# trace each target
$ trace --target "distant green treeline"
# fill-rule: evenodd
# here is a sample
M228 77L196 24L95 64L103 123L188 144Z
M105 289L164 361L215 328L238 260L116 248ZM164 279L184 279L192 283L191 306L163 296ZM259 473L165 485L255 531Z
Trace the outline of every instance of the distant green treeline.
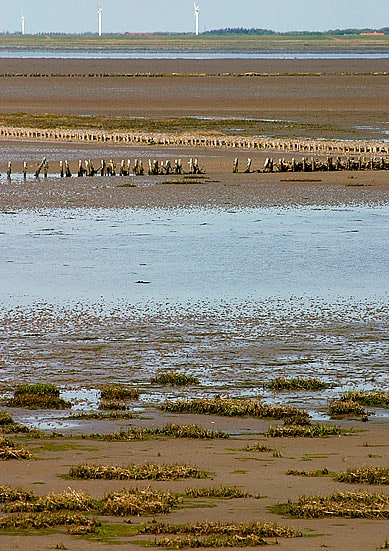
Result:
M362 33L383 33L388 36L389 32L389 27L385 27L380 29L372 29L368 28L362 29L339 29L324 31L298 31L278 32L267 29L252 28L250 29L239 27L237 28L228 28L211 30L203 32L202 34L212 34L221 35L230 34L253 35L263 35L286 36L318 36L333 35L337 36L352 35L359 35Z

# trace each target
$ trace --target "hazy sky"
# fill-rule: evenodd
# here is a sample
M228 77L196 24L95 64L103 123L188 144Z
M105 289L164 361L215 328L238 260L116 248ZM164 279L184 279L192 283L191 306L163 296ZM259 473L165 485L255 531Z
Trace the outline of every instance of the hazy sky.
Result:
M193 0L0 0L0 32L19 32L21 28L21 16L24 14L26 33L53 32L97 32L97 4L103 8L103 32L152 32L157 31L190 32L194 30ZM324 30L340 28L360 28L364 27L377 28L389 26L389 0L274 0L270 1L258 0L198 0L200 7L200 31L229 27L266 28L279 31L294 30Z

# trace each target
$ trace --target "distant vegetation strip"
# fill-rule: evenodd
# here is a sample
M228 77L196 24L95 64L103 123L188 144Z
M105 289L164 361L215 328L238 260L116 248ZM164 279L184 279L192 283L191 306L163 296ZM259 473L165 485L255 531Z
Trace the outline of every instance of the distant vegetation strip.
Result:
M103 34L100 38L97 33L85 34L63 34L59 33L27 35L15 34L0 34L0 48L8 48L12 47L49 49L60 48L72 48L76 49L91 48L129 48L137 51L141 50L196 51L235 51L239 52L252 51L318 51L322 50L333 51L366 51L383 50L389 44L389 29L341 29L325 32L296 31L285 33L278 33L264 29L255 29L232 28L209 31L196 36L192 33L139 33Z

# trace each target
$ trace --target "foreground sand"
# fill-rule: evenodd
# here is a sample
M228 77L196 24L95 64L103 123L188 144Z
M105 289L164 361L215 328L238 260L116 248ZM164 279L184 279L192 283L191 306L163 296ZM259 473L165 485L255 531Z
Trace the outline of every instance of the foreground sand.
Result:
M210 429L226 430L234 434L230 439L205 441L160 439L126 443L110 443L64 438L53 440L22 440L37 457L31 461L13 461L3 465L2 484L32 489L36 494L58 493L68 489L83 490L95 497L101 497L106 493L128 487L145 487L182 492L188 487L237 486L262 497L230 500L214 499L201 499L196 507L188 505L174 510L166 515L155 515L156 520L172 523L215 521L238 522L261 521L274 522L301 530L305 537L293 539L278 539L279 550L318 551L324 548L335 551L369 551L380 548L388 537L387 520L370 520L327 518L316 520L291 519L272 513L270 508L290 500L294 501L303 495L327 495L337 491L346 492L359 490L389 494L388 486L372 487L339 483L328 477L309 478L285 474L289 469L306 470L325 469L336 472L365 465L388 466L388 453L387 424L374 421L362 423L355 420L340 422L346 428L354 427L356 432L348 436L314 439L265 438L259 434L268 428L268 422L250 419L231 419L203 416L160 416L151 410L148 419L137 423L153 425L169 422L196 423ZM212 475L210 479L197 481L187 480L175 482L72 481L61 478L71 466L83 463L123 466L130 463L156 462L161 463L185 463L204 469ZM48 531L44 534L26 533L0 535L0 550L41 551L45 549L64 548L75 550L110 550L114 544L120 544L118 549L143 549L143 544L137 543L146 537L123 537L108 541L101 535L89 540L68 535L65 530ZM244 448L258 442L273 449L268 452L247 452ZM89 430L112 430L112 424L90 422ZM104 523L114 522L125 523L129 518L119 519L102 518ZM149 522L153 519L131 517L131 523ZM124 426L130 422L119 422Z

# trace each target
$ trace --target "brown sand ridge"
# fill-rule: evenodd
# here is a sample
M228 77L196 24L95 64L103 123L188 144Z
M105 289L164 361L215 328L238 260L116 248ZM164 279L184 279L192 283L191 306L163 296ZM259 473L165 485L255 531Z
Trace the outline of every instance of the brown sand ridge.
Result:
M27 488L39 495L82 489L97 499L114 490L145 486L181 493L189 487L237 486L260 498L185 500L170 512L149 517L126 516L122 518L100 517L104 525L115 524L115 530L104 529L95 536L72 536L64 529L0 531L0 551L66 549L85 551L144 548L147 539L155 549L154 536L131 536L130 530L139 523L156 520L170 523L267 521L301 530L305 537L268 539L282 551L369 551L386 547L389 536L388 519L339 518L330 512L322 519L298 519L275 513L274 507L305 495L363 491L389 496L389 485L354 485L337 482L330 476L288 476L288 470L309 471L326 469L330 474L362 466L388 467L388 417L371 416L366 423L357 418L336 421L342 428L355 429L351 434L325 438L268 438L263 435L271 422L250 418L166 414L151 406L131 421L82 421L70 430L64 422L63 437L34 438L21 434L8 436L16 443L28 447L35 456L30 460L1 461L0 485ZM220 60L216 61L150 60L1 60L0 65L0 115L14 113L161 118L196 117L282 120L283 138L359 140L383 142L388 131L388 98L389 60ZM3 140L0 144L0 205L2 210L59 208L214 207L222 208L315 205L389 205L388 171L370 171L308 174L274 173L232 174L232 160L238 155L242 171L249 155L254 169L261 168L266 156L281 157L280 152L121 144L68 143L33 140ZM18 174L24 160L32 167L45 155L50 162L50 172L58 172L58 161L67 158L74 174L78 159L93 159L96 165L101 158L127 159L142 158L173 159L180 156L187 171L189 157L197 156L206 173L196 182L179 185L163 176L48 179L6 180L4 174L9 160ZM16 307L16 322L4 311L0 323L9 341L0 357L0 367L8 373L7 366L14 361L18 372L1 381L3 391L35 376L34 366L56 365L59 357L56 329L65 330L59 317L51 334L40 335L39 308L31 321ZM70 467L84 462L119 466L131 463L187 463L210 472L210 479L172 482L138 481L71 480L65 477ZM207 429L228 431L232 436L226 440L173 439L164 437L128 442L108 442L79 437L80 433L107 433L131 426L160 426L168 422L200 425ZM92 316L88 325L73 326L74 350L67 341L60 352L68 355L69 367L63 387L78 383L86 366L97 365L102 358L83 342L86 332L93 332L98 324ZM144 352L152 354L163 324L147 325L147 318L142 327ZM126 348L112 352L107 361L125 360ZM258 442L270 449L263 452L248 451L244 448ZM27 414L25 410L8 409L17 418ZM18 341L26 347L12 359ZM226 352L221 344L214 354ZM22 340L21 331L29 337ZM286 152L287 159L295 154Z

